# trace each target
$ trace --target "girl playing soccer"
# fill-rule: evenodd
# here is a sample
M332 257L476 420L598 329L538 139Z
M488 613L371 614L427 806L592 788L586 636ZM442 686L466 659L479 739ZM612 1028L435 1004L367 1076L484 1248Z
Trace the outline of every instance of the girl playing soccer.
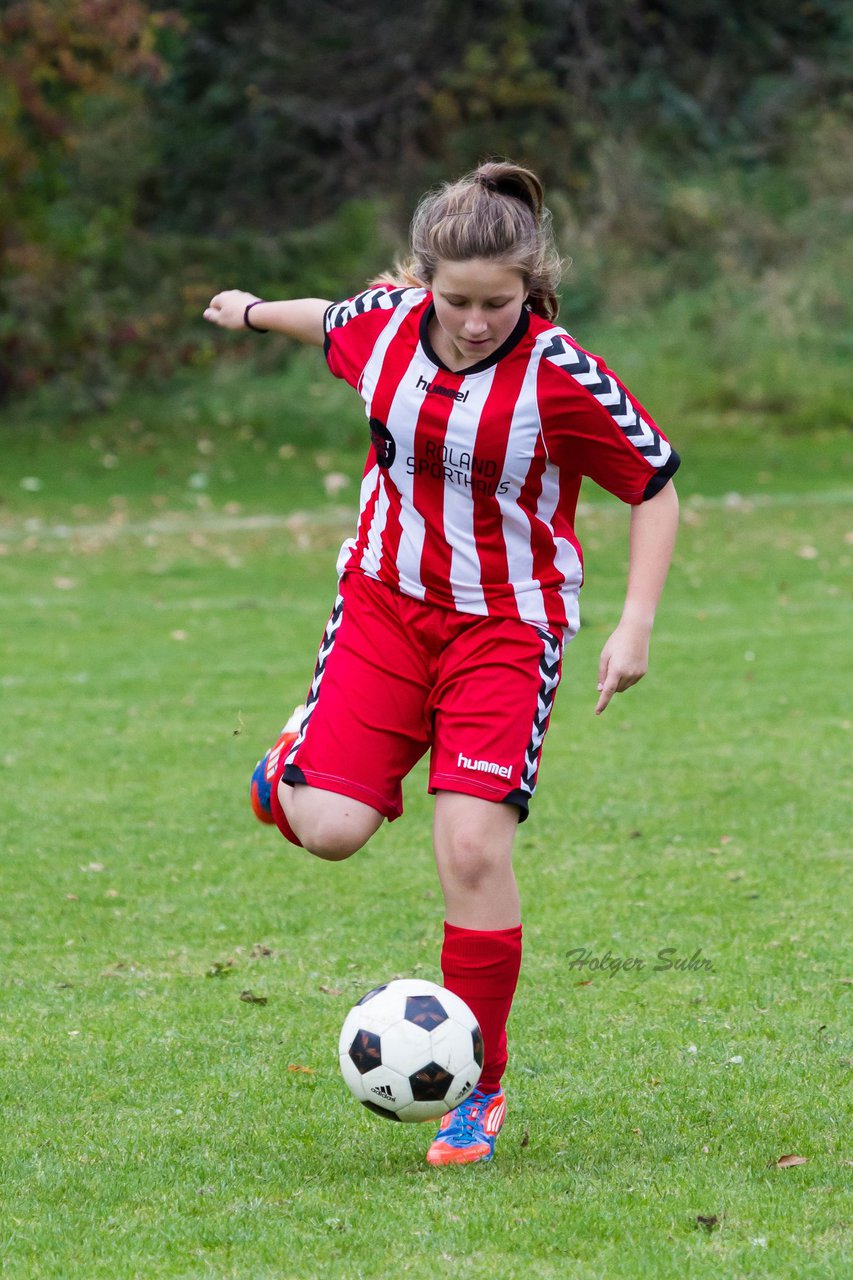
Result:
M670 562L679 511L672 478L680 460L652 419L600 360L580 348L556 322L560 265L536 175L511 163L490 163L422 200L412 221L410 258L399 281L378 284L344 303L313 299L269 302L235 289L214 296L204 318L227 329L273 330L324 349L329 368L361 393L372 440L362 481L357 534L341 548L339 591L321 646L307 701L258 766L252 780L252 808L293 843L326 860L347 859L402 810L401 780L430 751L429 793L434 794L434 848L446 908L441 965L445 985L468 1003L484 1032L485 1062L477 1090L444 1120L426 1158L433 1165L490 1160L507 1105L500 1082L507 1062L506 1025L519 974L522 930L511 854L517 825L527 816L561 667L563 644L577 632L582 559L573 524L581 478L587 476L631 505L629 573L623 615L600 654L597 712L646 673L652 621Z

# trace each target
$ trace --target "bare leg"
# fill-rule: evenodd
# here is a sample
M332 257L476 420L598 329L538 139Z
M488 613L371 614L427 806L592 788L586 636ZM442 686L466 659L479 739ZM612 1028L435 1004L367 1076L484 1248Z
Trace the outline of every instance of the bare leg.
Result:
M436 797L434 821L434 846L439 878L445 898L445 918L449 924L476 930L498 930L512 928L520 924L520 904L512 863L512 847L518 823L518 810L515 805L496 803L456 792L439 792Z
M279 782L278 796L288 822L306 850L318 857L333 861L345 859L363 847L383 822L383 815L367 804L327 790L302 784L294 786Z

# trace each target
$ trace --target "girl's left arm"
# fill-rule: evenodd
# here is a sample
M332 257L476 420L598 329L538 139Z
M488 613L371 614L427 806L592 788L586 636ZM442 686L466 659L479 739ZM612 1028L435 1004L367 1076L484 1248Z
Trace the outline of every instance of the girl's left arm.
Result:
M628 580L625 602L620 622L605 644L599 661L598 680L599 697L594 714L601 714L615 693L623 691L639 681L648 669L649 644L657 605L666 579L673 551L678 521L679 503L673 483L669 481L655 496L631 509L630 542Z

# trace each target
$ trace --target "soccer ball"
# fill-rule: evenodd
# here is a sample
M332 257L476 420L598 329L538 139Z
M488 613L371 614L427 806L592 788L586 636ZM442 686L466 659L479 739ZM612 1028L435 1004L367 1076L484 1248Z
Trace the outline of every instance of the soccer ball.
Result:
M399 1122L438 1119L461 1103L471 1093L479 1080L483 1063L483 1040L479 1025L464 1000L428 980L398 979L371 990L351 1009L342 1027L339 1044L340 1065L345 1081L355 1097L374 1113Z

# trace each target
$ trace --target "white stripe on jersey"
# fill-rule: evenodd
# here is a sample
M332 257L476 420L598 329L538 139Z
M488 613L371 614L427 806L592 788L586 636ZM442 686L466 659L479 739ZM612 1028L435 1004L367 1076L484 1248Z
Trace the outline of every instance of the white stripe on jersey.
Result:
M457 609L463 612L488 615L488 608L481 582L481 568L474 525L475 503L470 490L449 482L444 489L443 517L445 537L451 548L451 562L449 584ZM475 441L471 436L471 415L476 415L475 421L479 422L497 370L493 367L478 378L466 380L466 390L470 399L464 404L455 403L448 420L445 443L457 456L463 453L474 454Z
M362 556L361 565L367 573L379 578L383 548L383 537L387 523L390 504L386 475L380 471L378 479L378 489L373 518L368 532L367 545Z
M360 493L360 511L364 512L375 492L376 496L372 518L366 532L366 544L361 554L361 564L367 573L378 576L382 534L388 504L383 485L379 465L374 465L363 477ZM353 539L350 544L353 551L357 543ZM384 507L382 501L385 496Z
M401 534L396 561L401 592L417 599L425 599L425 589L420 573L426 530L425 521L414 505L414 476L409 473L407 460L414 441L416 426L426 393L425 389L417 387L417 371L423 360L416 346L409 364L395 391L388 415L388 427L397 442L397 452L388 476L400 494L400 516Z
M365 406L365 413L368 421L372 415L373 399L388 348L411 309L423 301L427 291L420 289L406 289L378 338L361 376L359 387ZM385 472L375 466L363 480L360 497L360 510L364 510L365 503L376 489L377 495L373 516L367 534L367 544L362 553L358 566L367 574L379 578L383 538L390 505ZM391 474L393 484L402 492L409 478L406 474L405 461L398 452ZM403 537L417 546L415 564L419 565L424 535L423 520L417 540L417 530L403 528ZM420 581L410 581L408 575L404 586L402 568L400 574L400 588L406 593L422 599L425 591ZM409 374L405 374L395 393L395 400L406 383ZM389 307L395 305L380 298L372 306ZM415 554L415 547L411 545L407 559ZM403 558L403 546L402 539L398 561ZM379 290L385 299L391 296L385 291ZM393 419L393 400L389 420Z
M504 477L510 480L508 491L499 498L501 508L509 581L513 586L520 618L547 629L548 619L543 594L534 577L534 562L528 519L520 510L518 501L528 473L512 475L505 469ZM521 390L514 407L507 441L506 458L529 459L532 464L541 429L537 399L537 380L541 349L535 345L526 370ZM519 517L526 527L519 528Z
M583 574L582 565L575 546L567 539L555 534L552 523L558 505L560 486L560 470L548 460L542 478L542 489L536 511L537 516L547 527L551 535L555 549L554 564L565 580L560 590L567 616L566 638L574 637L579 627L579 612L578 593L582 584Z
M388 347L403 322L413 307L421 303L426 295L426 290L405 290L403 299L395 309L393 315L383 329L368 360L361 377L359 389L365 403L366 416L370 419L373 397Z

